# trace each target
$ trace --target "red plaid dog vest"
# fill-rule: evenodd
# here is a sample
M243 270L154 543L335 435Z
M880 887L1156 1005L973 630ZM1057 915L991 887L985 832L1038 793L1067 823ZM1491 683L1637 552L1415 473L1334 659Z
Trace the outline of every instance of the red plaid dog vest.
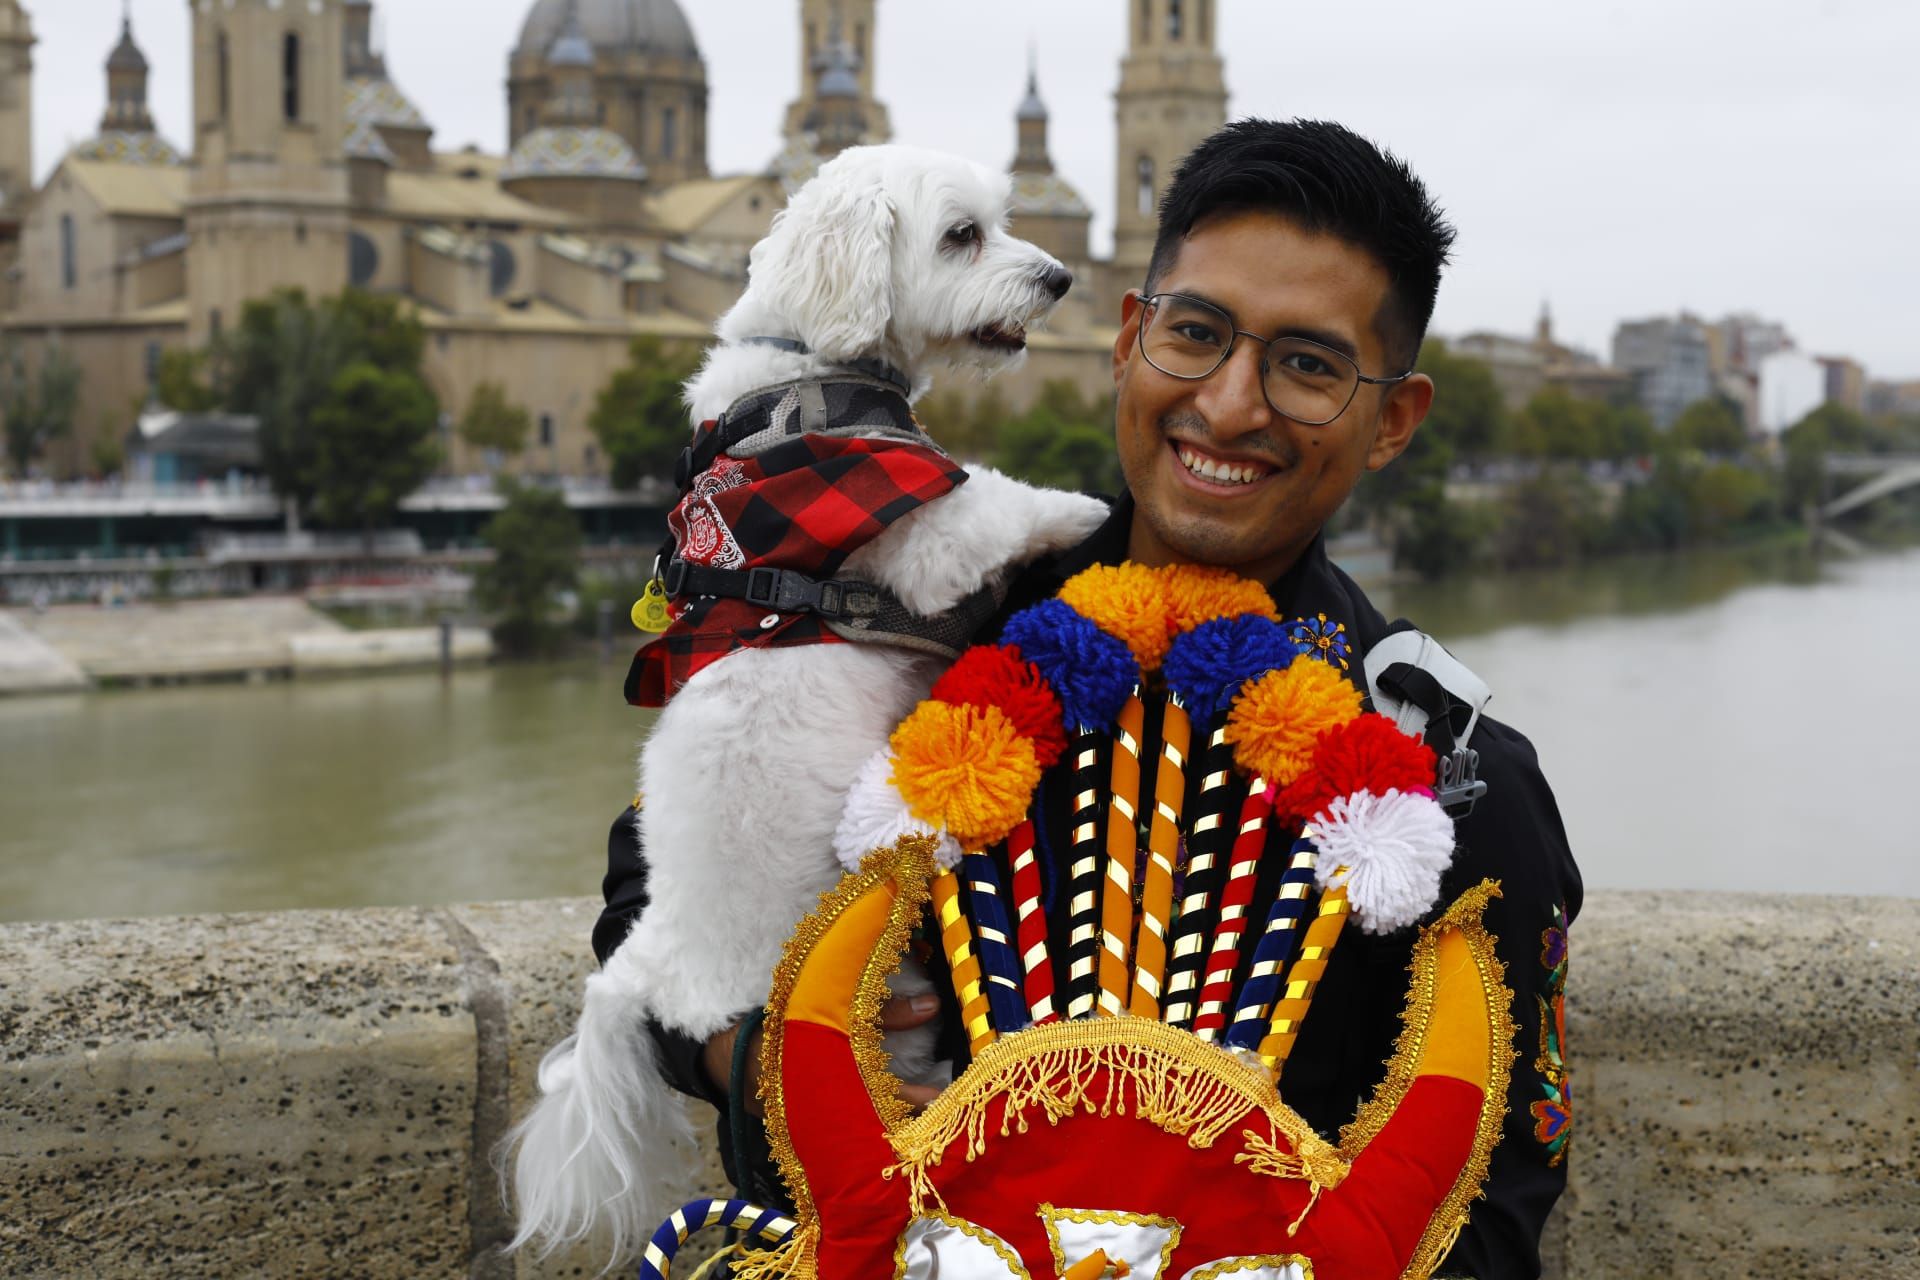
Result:
M766 567L796 571L821 580L832 578L851 554L895 521L964 483L967 473L923 435L898 393L860 395L863 384L853 382L850 402L835 406L831 434L800 431L804 417L793 410L793 391L758 397L750 411L767 415L768 427L752 434L698 475L667 519L681 558L691 565L735 571ZM738 598L698 596L673 601L674 619L668 630L639 650L627 680L626 699L636 706L661 707L702 668L740 648L842 642L817 615L807 612L779 613ZM711 420L700 427L701 436L720 428Z

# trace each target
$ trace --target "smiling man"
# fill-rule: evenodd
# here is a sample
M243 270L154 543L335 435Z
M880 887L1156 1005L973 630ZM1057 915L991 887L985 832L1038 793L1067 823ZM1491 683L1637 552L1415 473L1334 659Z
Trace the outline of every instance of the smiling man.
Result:
M1264 583L1308 655L1335 665L1366 691L1365 656L1410 624L1390 624L1325 553L1323 529L1365 472L1391 464L1413 439L1437 392L1430 378L1413 371L1454 233L1408 167L1339 125L1247 120L1226 127L1187 157L1166 196L1148 280L1125 298L1114 354L1117 446L1127 485L1108 522L1081 547L1027 572L1016 585L1003 615L1052 595L1071 575L1097 563L1207 563ZM1567 924L1580 908L1581 884L1552 795L1523 736L1485 717L1458 670L1413 664L1399 668L1390 692L1428 715L1427 738L1444 760L1460 747L1476 751L1486 794L1468 810L1456 804L1458 851L1441 890L1443 903L1487 877L1502 883L1486 917L1513 993L1517 1049L1505 1125L1480 1199L1438 1275L1497 1278L1537 1276L1543 1222L1563 1187L1572 1110L1562 1036ZM1335 949L1282 1081L1285 1101L1324 1134L1334 1137L1375 1089L1398 1035L1414 929L1354 935ZM782 1198L751 1122L752 1084L729 1077L758 1058L729 1031L703 1045L655 1029L664 1068L679 1087L717 1103L729 1168L748 1197ZM607 955L644 902L644 869L626 819L616 826L596 950ZM1065 883L1071 779L1058 767L1042 782L1053 883ZM898 1000L882 1016L897 1028L943 1016L956 1058L965 1055L954 1009ZM1262 866L1248 918L1264 920L1284 867ZM1049 910L1064 917L1068 894L1057 893Z

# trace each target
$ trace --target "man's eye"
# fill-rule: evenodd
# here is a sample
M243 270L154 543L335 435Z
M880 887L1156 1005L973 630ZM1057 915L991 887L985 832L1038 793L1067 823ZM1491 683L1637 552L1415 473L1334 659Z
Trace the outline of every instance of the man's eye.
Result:
M1307 352L1294 352L1287 355L1282 362L1285 367L1292 371L1308 377L1321 378L1335 375L1337 371L1331 363L1320 357Z
M1174 322L1171 327L1174 334L1185 341L1199 345L1217 345L1220 340L1219 334L1211 327L1199 322Z

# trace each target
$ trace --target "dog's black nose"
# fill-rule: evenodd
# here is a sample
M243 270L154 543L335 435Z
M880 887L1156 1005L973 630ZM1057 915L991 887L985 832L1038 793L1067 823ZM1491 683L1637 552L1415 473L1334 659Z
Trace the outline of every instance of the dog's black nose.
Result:
M1041 278L1041 285L1057 300L1063 298L1071 288L1074 278L1072 272L1061 266L1054 266L1049 268Z

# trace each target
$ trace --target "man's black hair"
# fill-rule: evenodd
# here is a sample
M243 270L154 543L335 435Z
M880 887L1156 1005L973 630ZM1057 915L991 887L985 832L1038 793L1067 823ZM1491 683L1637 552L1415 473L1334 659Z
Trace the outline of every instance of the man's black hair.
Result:
M1430 321L1455 232L1422 183L1401 160L1337 123L1303 120L1281 122L1250 118L1230 123L1204 141L1182 161L1161 204L1159 226L1145 287L1150 295L1176 259L1183 241L1205 220L1224 213L1262 211L1278 214L1307 232L1329 234L1369 252L1389 274L1389 293L1375 323L1396 373L1413 364Z

